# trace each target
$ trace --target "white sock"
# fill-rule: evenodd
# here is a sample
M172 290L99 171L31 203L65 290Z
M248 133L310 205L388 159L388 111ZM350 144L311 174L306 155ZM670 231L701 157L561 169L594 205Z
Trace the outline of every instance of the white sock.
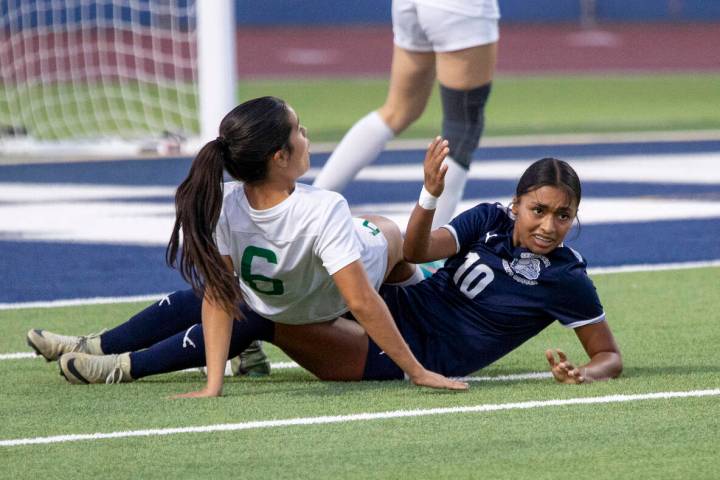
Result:
M445 178L445 185L443 193L439 198L433 219L433 223L432 228L435 229L447 224L454 216L458 204L462 198L466 182L468 171L461 166L454 160L450 157L447 157L444 162L449 166Z
M405 280L401 281L402 282L387 283L387 285L403 287L413 285L422 281L425 279L424 275L419 265L415 265L415 268L413 274Z
M380 154L388 141L394 137L394 133L375 110L362 118L349 130L335 149L319 174L314 181L313 185L319 188L341 192L362 168L372 163Z

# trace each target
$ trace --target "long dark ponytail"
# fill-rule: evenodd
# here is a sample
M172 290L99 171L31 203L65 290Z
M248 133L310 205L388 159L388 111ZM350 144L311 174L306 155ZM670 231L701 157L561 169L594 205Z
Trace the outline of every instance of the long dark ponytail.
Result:
M292 129L286 103L276 97L261 97L241 104L226 115L220 124L219 137L203 146L193 162L187 177L179 186L175 196L176 218L171 237L166 250L166 261L171 267L178 268L183 278L190 283L196 292L210 293L214 303L235 316L239 315L238 305L242 298L241 291L233 272L226 267L215 242L214 233L221 213L223 198L223 177L225 169L234 179L249 183L263 181L267 175L269 158L280 149L288 148L288 140ZM182 232L182 248L180 248L180 232Z

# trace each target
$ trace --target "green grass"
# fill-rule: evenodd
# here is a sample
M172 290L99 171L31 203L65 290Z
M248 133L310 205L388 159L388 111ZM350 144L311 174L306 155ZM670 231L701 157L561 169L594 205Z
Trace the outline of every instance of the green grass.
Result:
M495 79L486 114L486 136L546 133L568 133L650 131L697 129L720 129L720 115L716 114L720 101L720 74L679 74L675 75L629 75L502 77ZM292 104L309 130L313 141L337 141L355 121L384 102L388 81L376 79L348 79L343 80L281 81L247 82L240 85L241 100L263 95L278 95ZM402 137L409 138L431 138L439 133L441 122L441 107L438 93L435 89L425 113Z
M280 478L715 478L720 465L716 450L720 420L719 397L708 397L451 415L215 433L80 442L40 446L0 447L0 460L5 478L32 477L50 473L55 477L152 478L233 477ZM403 382L320 383L303 370L278 370L266 379L230 379L223 398L200 401L169 401L166 396L198 387L204 379L197 373L176 373L116 386L71 386L58 376L56 367L39 359L0 361L0 439L185 426L382 411L640 393L720 388L720 331L715 322L719 304L720 267L689 270L601 275L594 279L624 356L625 370L620 379L579 386L558 385L550 380L475 383L467 393L448 393L415 388ZM43 327L69 333L83 333L114 325L143 306L138 303L68 308L0 311L0 353L25 351L24 334L29 327ZM572 360L585 358L574 333L555 324L520 348L482 372L485 376L546 370L543 349L554 346L565 349ZM270 349L274 361L286 360L282 352Z
M486 117L486 136L545 133L576 133L720 129L720 115L716 114L720 101L720 74L665 74L498 77L494 83ZM266 95L275 95L284 98L296 108L314 141L337 141L356 120L383 103L387 90L387 79L293 79L284 81L264 80L241 80L238 88L240 100ZM67 129L88 129L91 133L100 128L126 131L131 128L123 114L106 114L99 120L89 115L83 106L68 106L63 110L57 107L59 97L69 93L64 86L45 90L49 98L39 103L40 94L35 90L14 92L12 101L3 100L8 94L0 87L0 125L23 123L37 136L60 137L67 134ZM122 98L129 98L127 91L142 90L147 98L163 95L169 104L179 103L188 109L197 99L188 93L176 98L164 90L145 85L125 85L124 90L105 84L103 94L109 98L106 107ZM436 88L425 113L402 137L409 138L430 138L439 133L441 121L441 106ZM133 109L144 114L143 129L160 122L159 114L150 107L153 101L135 101ZM68 128L56 119L64 115L73 116L78 112L88 121ZM197 123L173 113L169 120L188 129L198 128ZM34 106L20 119L11 115L10 105L17 109L17 102Z

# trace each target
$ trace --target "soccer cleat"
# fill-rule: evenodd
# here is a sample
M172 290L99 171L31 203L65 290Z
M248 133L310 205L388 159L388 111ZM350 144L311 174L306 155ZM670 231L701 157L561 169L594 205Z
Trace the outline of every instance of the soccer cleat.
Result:
M94 384L103 383L110 384L132 382L130 357L129 353L105 355L92 355L84 353L77 353L73 352L62 355L58 361L61 375L69 382L73 384Z
M46 330L32 329L26 335L27 344L39 355L42 356L48 361L56 360L63 354L73 352L80 352L95 355L103 355L100 345L100 336L102 332L85 336L71 336L59 335Z
M260 341L254 341L239 355L231 359L231 368L233 375L238 376L260 377L269 375L271 371L270 363L266 355L262 349L262 345Z

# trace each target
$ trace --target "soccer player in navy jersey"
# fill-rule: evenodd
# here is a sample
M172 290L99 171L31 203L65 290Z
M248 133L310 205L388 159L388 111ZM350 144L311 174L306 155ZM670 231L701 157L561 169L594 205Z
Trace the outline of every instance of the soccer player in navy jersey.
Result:
M423 189L409 221L404 247L405 259L418 263L448 258L444 267L427 280L411 286L383 286L380 292L410 350L425 368L450 376L465 376L486 366L512 351L556 320L575 331L590 360L582 365L570 361L559 349L544 352L556 381L575 384L618 377L622 370L622 360L596 292L586 272L586 264L579 253L562 244L576 217L582 191L577 174L566 162L549 157L533 163L520 178L511 206L480 204L456 217L447 225L431 231L435 204L443 189L446 168L442 162L448 152L447 142L439 137L429 145L424 164L425 178ZM323 380L386 380L403 378L403 371L370 339L359 323L342 317L326 322L302 325L282 325L282 336L275 335L277 325L242 304L243 319L234 321L230 350L258 339L275 343L302 366ZM203 329L199 327L202 300L189 291L172 293L169 301L153 305L116 329L136 345L143 344L143 375L132 375L132 379L205 364ZM156 334L159 324L165 332L176 333L159 342ZM331 366L341 362L347 367L341 371ZM195 348L185 348L190 341Z
M383 287L381 293L404 337L425 367L449 375L467 375L495 361L537 334L556 319L564 326L573 329L591 360L580 367L569 361L563 352L548 350L546 356L556 379L562 383L580 383L617 377L622 371L622 360L595 289L586 272L586 263L580 254L562 243L576 218L581 196L581 186L577 174L566 162L548 157L534 163L523 173L510 208L497 204L481 204L461 214L445 226L431 231L435 203L443 190L446 167L440 160L442 156L428 153L424 165L425 175L423 191L409 221L404 246L405 259L418 263L448 258L444 267L424 282L405 288ZM394 368L371 342L366 369L367 378L386 378ZM431 145L430 150L446 149L446 142L438 137ZM394 378L402 377L395 367Z

